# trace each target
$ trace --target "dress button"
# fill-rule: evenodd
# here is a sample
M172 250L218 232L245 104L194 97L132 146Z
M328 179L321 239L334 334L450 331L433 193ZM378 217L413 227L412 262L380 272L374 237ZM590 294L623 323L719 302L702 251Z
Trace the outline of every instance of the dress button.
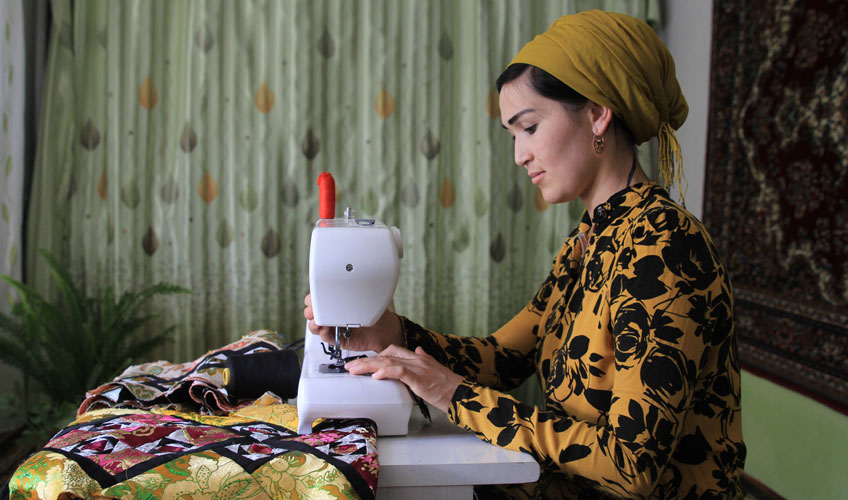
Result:
M600 205L596 208L595 213L596 219L600 218L604 218L606 215L606 210L604 206Z

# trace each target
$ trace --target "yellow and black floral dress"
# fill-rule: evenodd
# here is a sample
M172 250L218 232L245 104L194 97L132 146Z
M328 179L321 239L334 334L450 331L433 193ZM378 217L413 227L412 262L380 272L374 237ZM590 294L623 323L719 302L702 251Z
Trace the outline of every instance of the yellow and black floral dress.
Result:
M420 347L466 378L453 395L448 415L451 421L502 447L529 452L544 469L538 483L502 489L499 493L520 498L742 498L740 482L746 451L741 432L740 376L733 322L733 297L728 275L705 228L655 183L645 183L624 189L596 208L591 218L586 213L555 259L551 272L527 307L487 339L432 333L403 317L407 347ZM524 403L500 391L512 389L536 372L546 400L542 409ZM593 222L591 238L585 238Z

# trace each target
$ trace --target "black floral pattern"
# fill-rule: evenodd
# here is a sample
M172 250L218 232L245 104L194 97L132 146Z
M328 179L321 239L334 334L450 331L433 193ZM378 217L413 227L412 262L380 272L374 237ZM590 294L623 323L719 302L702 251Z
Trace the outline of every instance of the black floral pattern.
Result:
M613 195L592 218L585 214L579 227L567 239L539 291L522 311L489 338L469 338L433 333L404 318L408 347L420 346L467 379L455 392L449 411L450 419L491 443L531 453L544 469L536 484L480 489L480 498L742 498L740 480L747 451L741 437L739 364L734 332L732 289L714 246L703 226L653 182L631 187ZM524 404L500 391L520 383L535 371L541 379L545 401L544 409ZM578 241L578 232L585 234L594 221L596 230L586 249Z

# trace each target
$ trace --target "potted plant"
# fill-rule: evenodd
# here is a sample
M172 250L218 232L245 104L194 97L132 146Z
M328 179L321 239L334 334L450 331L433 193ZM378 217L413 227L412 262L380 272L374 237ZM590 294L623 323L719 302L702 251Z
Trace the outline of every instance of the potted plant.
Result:
M23 375L23 385L16 396L5 396L5 403L28 426L21 436L33 444L41 444L74 417L74 413L88 391L111 380L128 366L168 340L176 324L145 338L138 338L132 335L156 316L146 313L143 307L153 296L191 293L183 287L162 282L138 291L126 291L118 297L111 287L106 287L94 296L87 296L73 284L69 271L56 257L44 250L38 250L47 263L59 292L59 298L55 303L47 300L33 288L6 275L0 277L18 291L19 299L9 315L0 313L0 360L19 370Z

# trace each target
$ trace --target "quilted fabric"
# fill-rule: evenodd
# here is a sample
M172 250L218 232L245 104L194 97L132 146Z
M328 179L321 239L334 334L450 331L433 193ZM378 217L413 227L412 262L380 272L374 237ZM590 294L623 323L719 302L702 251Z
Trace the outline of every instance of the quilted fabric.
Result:
M273 398L263 397L255 404L225 416L211 416L163 410L104 409L87 413L56 435L44 448L27 459L12 477L9 486L10 499L106 498L296 498L301 499L374 498L379 470L376 449L376 434L372 422L361 420L327 421L319 425L313 434L296 435L297 418L294 406L274 402Z

